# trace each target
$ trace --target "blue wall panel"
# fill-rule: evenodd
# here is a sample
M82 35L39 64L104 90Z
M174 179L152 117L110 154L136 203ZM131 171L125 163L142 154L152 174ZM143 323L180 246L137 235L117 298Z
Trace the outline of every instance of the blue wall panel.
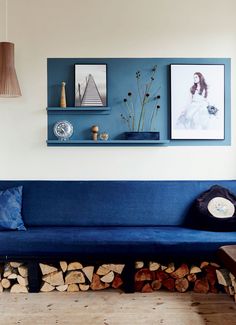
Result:
M171 140L170 145L231 145L231 139L230 121L231 111L231 89L230 76L231 64L230 59L226 58L88 58L48 58L48 107L59 107L60 97L61 82L65 80L66 84L67 106L74 107L74 65L81 63L106 63L108 75L108 106L112 108L110 115L85 115L67 114L66 109L64 114L54 113L48 112L48 140L57 140L53 133L53 126L56 121L65 119L71 121L74 127L74 133L71 140L87 140L91 139L91 134L90 130L91 126L95 124L99 126L101 132L104 131L109 133L110 139L114 140L123 139L123 132L129 131L124 121L122 120L120 115L125 112L125 108L123 98L127 96L127 92L137 93L135 71L140 70L145 81L150 75L150 70L154 65L158 65L158 71L154 86L160 87L160 93L161 98L159 103L161 108L159 109L156 128L160 133L160 137L162 140L170 138L170 64L225 64L225 140Z

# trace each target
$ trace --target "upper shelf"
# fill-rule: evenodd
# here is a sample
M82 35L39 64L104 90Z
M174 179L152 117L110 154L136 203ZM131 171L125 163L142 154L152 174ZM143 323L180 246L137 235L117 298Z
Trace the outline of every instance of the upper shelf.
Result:
M62 114L66 113L81 114L97 114L106 115L110 114L111 110L111 107L92 107L88 106L90 107L68 107L64 108L60 107L47 107L48 114L54 112Z

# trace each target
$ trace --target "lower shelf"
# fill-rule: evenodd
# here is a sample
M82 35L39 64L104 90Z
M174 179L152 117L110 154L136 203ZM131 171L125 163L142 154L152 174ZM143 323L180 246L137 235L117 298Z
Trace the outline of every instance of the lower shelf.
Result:
M119 140L98 141L88 140L70 140L66 141L54 140L47 140L47 146L167 146L170 141L171 140Z

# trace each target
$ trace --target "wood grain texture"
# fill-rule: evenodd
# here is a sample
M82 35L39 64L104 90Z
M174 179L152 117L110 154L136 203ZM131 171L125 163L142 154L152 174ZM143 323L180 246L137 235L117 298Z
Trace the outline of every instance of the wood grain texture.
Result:
M146 294L142 293L126 294L111 289L107 291L66 293L55 291L50 293L26 294L0 294L0 306L1 324L7 325L18 324L30 325L55 324L118 325L141 325L145 324L152 325L160 324L175 325L190 325L188 324L201 325L207 324L216 325L236 325L235 315L236 311L236 305L231 297L224 294L199 294L187 292L183 294L160 291Z

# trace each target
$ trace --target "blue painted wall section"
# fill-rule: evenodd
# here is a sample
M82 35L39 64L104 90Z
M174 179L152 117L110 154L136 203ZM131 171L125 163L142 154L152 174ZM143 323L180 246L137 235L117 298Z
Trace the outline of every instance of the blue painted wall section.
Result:
M61 113L55 112L48 112L48 140L56 140L53 130L53 125L59 120L68 120L74 125L74 133L71 140L91 140L91 132L90 130L92 125L98 125L101 132L108 132L111 140L122 140L124 131L129 131L126 123L121 119L121 114L127 112L123 100L129 91L137 95L136 78L136 71L141 71L142 77L142 83L150 77L150 72L153 66L157 64L158 70L154 83L153 88L160 88L159 94L161 97L158 103L160 108L155 129L160 132L160 139L165 140L170 140L170 64L225 64L225 140L171 140L168 145L192 145L190 146L199 145L207 146L211 145L222 146L231 144L231 60L228 58L98 58L49 58L47 63L48 83L48 107L58 107L60 102L61 81L66 81L66 86L67 106L74 107L74 65L79 63L94 64L107 64L107 77L108 105L111 109L110 114L76 114L65 112Z

